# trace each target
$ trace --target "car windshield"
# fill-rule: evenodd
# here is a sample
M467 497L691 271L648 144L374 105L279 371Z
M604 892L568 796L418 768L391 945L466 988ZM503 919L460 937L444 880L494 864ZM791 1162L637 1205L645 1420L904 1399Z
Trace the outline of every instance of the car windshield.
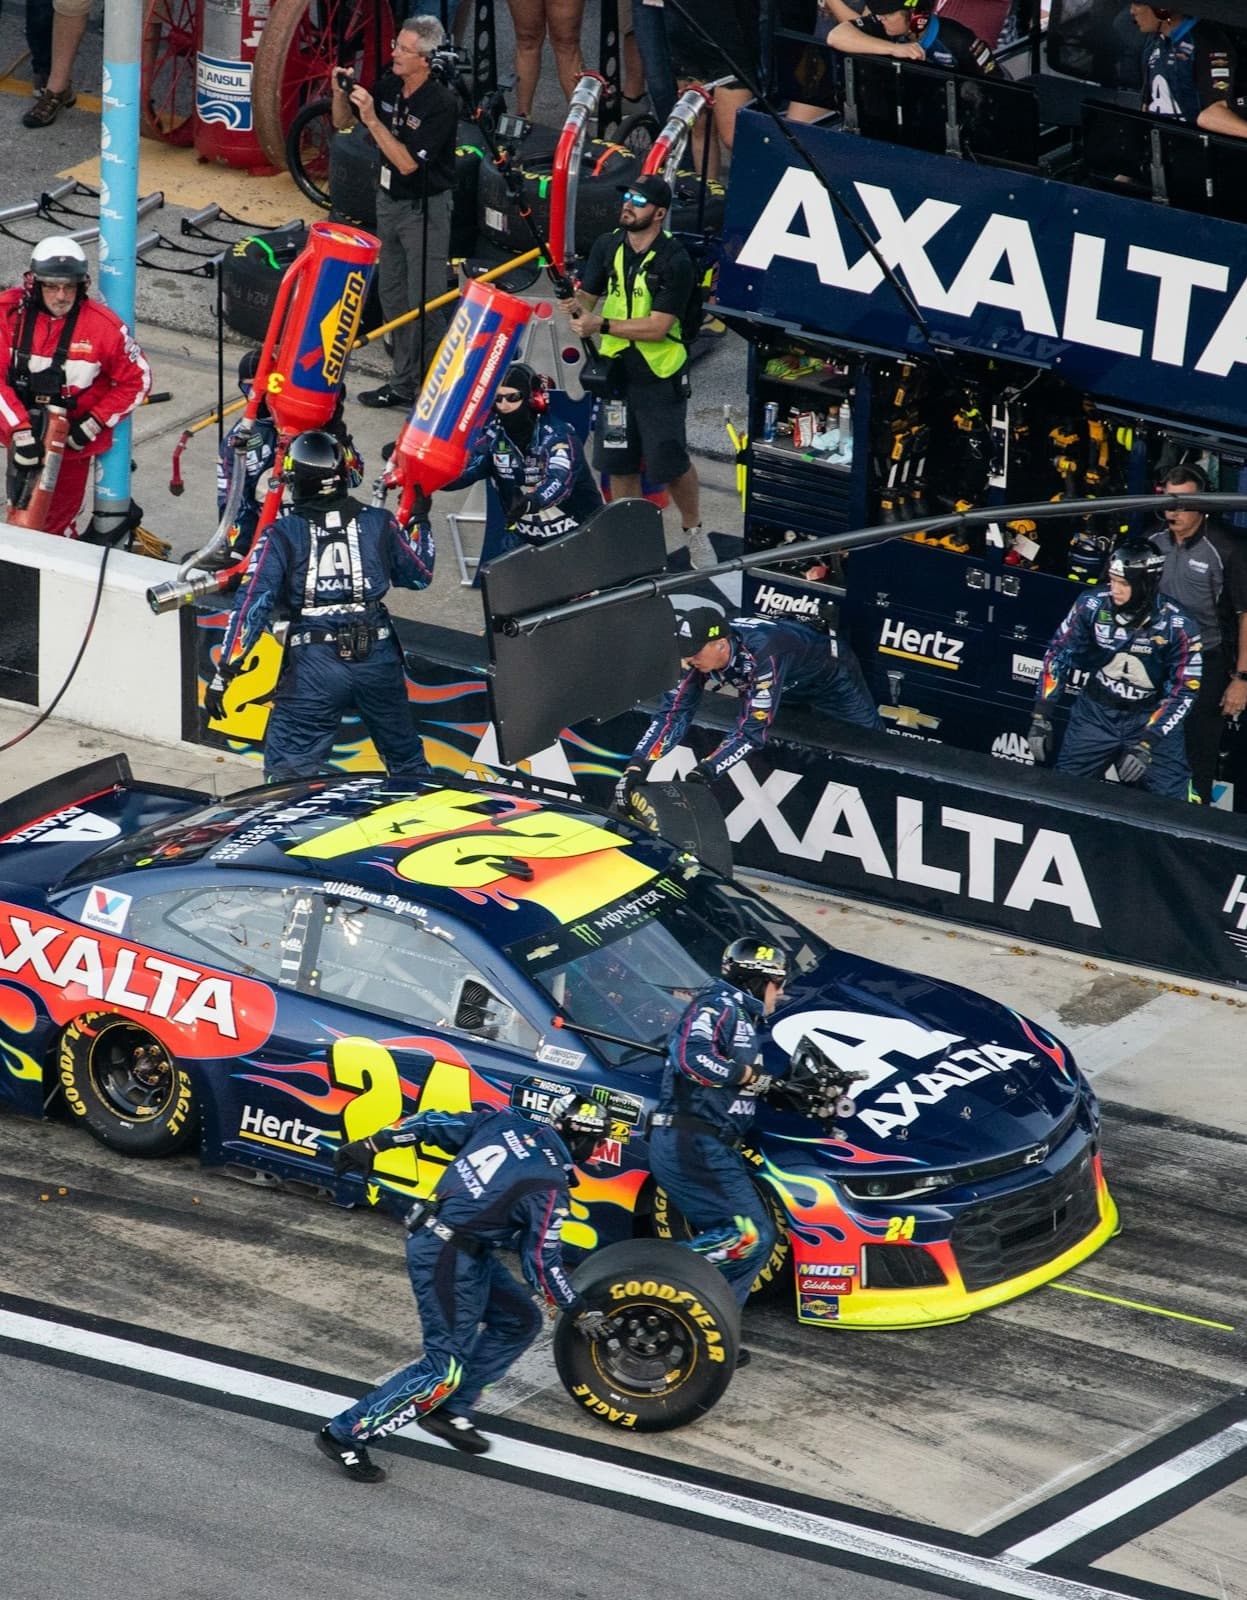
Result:
M827 945L765 901L738 886L707 875L676 872L558 932L539 935L508 947L507 954L547 995L571 1025L618 1035L618 1042L594 1041L607 1059L661 1070L661 1058L639 1049L644 1045L662 1047L688 1001L718 977L723 950L733 939L753 935L784 949L795 972L809 972L828 952Z

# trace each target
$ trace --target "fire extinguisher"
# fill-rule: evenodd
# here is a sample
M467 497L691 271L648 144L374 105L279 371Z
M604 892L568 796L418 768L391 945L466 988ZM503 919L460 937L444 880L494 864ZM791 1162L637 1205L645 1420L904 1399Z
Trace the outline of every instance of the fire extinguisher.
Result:
M204 0L197 10L200 34L196 57L196 86L193 125L193 145L201 160L220 160L234 167L270 170L254 129L251 98L253 65L265 21L269 13L269 0Z
M57 485L69 431L69 419L67 409L48 404L44 409L44 421L42 439L44 455L42 464L26 498L11 504L6 519L10 525L37 530L42 529Z

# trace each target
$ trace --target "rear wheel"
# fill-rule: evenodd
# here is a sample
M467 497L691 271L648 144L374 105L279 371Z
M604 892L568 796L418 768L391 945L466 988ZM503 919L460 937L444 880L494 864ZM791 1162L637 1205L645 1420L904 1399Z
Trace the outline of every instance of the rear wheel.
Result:
M614 1244L590 1256L575 1272L573 1282L590 1309L601 1309L611 1319L603 1337L591 1342L575 1329L574 1318L562 1316L555 1331L554 1352L558 1374L569 1394L583 1409L611 1425L637 1432L663 1431L689 1423L707 1412L725 1392L735 1371L740 1339L739 1312L727 1282L715 1268L684 1247L657 1240L630 1240Z
M311 101L302 107L295 116L285 141L286 164L299 190L314 203L326 209L330 209L330 145L334 135L331 111L333 101L327 97Z
M791 1248L786 1214L776 1194L768 1186L755 1183L754 1187L765 1205L776 1230L776 1241L766 1261L762 1265L750 1289L751 1299L761 1301L773 1299L788 1291L791 1285ZM693 1228L674 1202L659 1185L654 1192L653 1217L654 1229L659 1238L681 1242L692 1238L698 1230Z
M158 1157L174 1154L192 1142L199 1133L199 1110L191 1077L170 1052L149 1031L125 1017L109 1013L88 1013L68 1026L61 1038L58 1062L61 1085L69 1110L101 1143L131 1156Z

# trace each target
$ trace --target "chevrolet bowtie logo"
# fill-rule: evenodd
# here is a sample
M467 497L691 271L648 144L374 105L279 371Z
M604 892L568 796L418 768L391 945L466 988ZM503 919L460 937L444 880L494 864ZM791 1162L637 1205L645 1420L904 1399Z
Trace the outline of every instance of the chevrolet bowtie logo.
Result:
M939 727L941 719L922 712L916 708L902 705L896 706L879 706L879 715L905 729L928 729L933 731Z

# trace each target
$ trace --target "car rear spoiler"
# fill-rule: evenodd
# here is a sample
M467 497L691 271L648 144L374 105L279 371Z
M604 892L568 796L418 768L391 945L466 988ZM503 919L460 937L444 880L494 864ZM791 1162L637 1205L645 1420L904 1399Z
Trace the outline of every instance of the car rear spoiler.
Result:
M84 806L91 801L120 789L127 789L176 798L211 800L211 796L201 791L174 786L135 781L127 754L119 753L94 761L47 780L0 802L0 839L70 806Z

